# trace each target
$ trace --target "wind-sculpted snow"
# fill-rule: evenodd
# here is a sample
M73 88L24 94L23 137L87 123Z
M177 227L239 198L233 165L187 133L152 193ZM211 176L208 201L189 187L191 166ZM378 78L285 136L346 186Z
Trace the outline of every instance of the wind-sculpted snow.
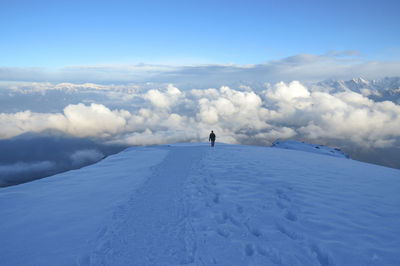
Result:
M295 141L291 140L286 140L288 141L275 141L270 147L285 149L295 150L309 152L326 155L335 157L344 158L349 158L349 156L341 151L340 149L336 148L332 148L327 146L321 145L312 144L308 143Z
M212 149L208 143L176 144L154 147L131 148L91 166L37 181L0 190L0 258L3 265L240 265L399 265L400 203L400 171L340 158L299 151L251 146L228 145L219 143Z
M151 167L161 162L166 155L166 151L147 148L145 150L137 149L124 151L115 156L111 156L97 164L78 170L74 170L51 177L20 185L0 189L0 265L76 265L81 259L81 253L85 253L94 243L87 244L112 220L112 214L118 212L119 206L129 200L132 194L151 174Z

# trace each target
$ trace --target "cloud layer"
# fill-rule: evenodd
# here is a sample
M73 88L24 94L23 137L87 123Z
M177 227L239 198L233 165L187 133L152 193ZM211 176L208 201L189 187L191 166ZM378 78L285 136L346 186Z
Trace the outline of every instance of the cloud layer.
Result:
M289 82L293 80L306 81L318 81L328 79L350 79L354 77L364 76L373 79L389 76L400 76L400 61L377 61L365 60L358 56L358 51L333 51L325 55L317 55L303 54L258 64L246 65L224 64L194 65L153 65L147 64L125 65L108 65L70 66L51 71L41 68L30 68L0 67L0 81L52 82L58 83L63 82L85 83L90 82L110 84L133 83L172 83L178 86L185 87L192 86L196 87L219 86L226 85L231 86L239 82L261 83L268 82L275 83L281 81Z
M217 133L218 141L247 144L269 144L278 138L298 138L310 140L334 140L350 142L361 147L390 147L396 144L400 136L400 106L390 101L374 101L361 93L348 90L332 91L307 87L298 81L288 83L280 82L261 90L252 90L249 86L235 89L225 86L219 88L182 90L172 85L163 88L118 90L102 85L98 89L105 93L112 93L110 97L115 97L112 106L118 106L117 101L125 108L110 108L107 104L93 103L88 104L80 103L67 105L62 112L44 113L27 110L13 113L0 113L0 139L6 139L28 132L41 132L51 130L61 131L76 137L88 137L102 139L108 142L135 145L159 144L182 141L207 141L208 132L212 129Z
M59 132L56 136L53 131L52 135L48 133L36 134L31 133L5 140L0 140L0 187L17 184L52 175L61 172L85 166L96 162L109 155L120 151L127 146L115 146L105 145L98 143L86 138L73 138L66 136Z
M218 141L237 144L268 145L277 139L296 139L341 147L354 158L400 168L398 160L400 139L400 78L390 78L374 81L350 80L360 76L373 79L389 76L400 76L400 62L364 61L356 51L332 52L325 55L299 55L255 65L241 65L227 64L174 66L141 64L133 65L70 66L51 71L39 68L20 68L0 67L0 187L46 176L92 163L129 145L146 145L176 142L207 141L210 130L216 131ZM38 138L26 141L17 136L32 133L49 136L45 141ZM58 140L61 133L75 138ZM333 79L319 83L314 81Z

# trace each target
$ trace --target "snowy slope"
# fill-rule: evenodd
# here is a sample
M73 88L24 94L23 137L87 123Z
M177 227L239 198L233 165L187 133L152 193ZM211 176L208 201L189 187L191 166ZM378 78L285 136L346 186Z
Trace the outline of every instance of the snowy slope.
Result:
M325 155L342 158L349 158L349 156L341 151L341 150L337 148L333 148L323 145L312 144L293 140L286 140L284 141L275 141L271 146L271 147L284 149L288 149L302 151L315 153Z
M294 150L247 146L217 144L214 150L204 143L192 144L177 144L153 147L131 148L91 166L18 186L0 189L0 265L237 265L400 265L400 171L341 158Z

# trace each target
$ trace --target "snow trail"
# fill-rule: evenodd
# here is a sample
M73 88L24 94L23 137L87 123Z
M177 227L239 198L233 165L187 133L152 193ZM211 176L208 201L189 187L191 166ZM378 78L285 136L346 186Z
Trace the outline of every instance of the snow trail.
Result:
M287 225L296 222L299 210L293 206L293 188L288 182L276 177L277 172L268 161L273 160L270 156L269 150L261 147L240 147L232 145L223 145L218 149L214 150L203 157L198 166L188 179L187 195L190 195L190 217L197 241L194 265L315 265L319 265L318 260L309 254L313 252L296 231L292 231ZM254 150L264 152L263 157L254 155ZM280 168L279 159L275 159L274 166ZM253 154L247 153L245 149L251 149ZM329 262L321 265L331 265Z
M194 164L199 161L208 147L200 146L195 149L190 149L186 147L168 146L169 153L163 162L153 169L154 173L141 188L137 190L127 204L122 205L114 215L114 221L112 225L106 228L100 233L97 247L90 259L90 265L172 265L187 264L193 262L193 256L196 247L192 229L188 219L187 209L185 203L184 187L187 176L196 168Z
M398 170L374 166L342 158L330 158L324 155L259 147L227 145L220 146L203 157L198 167L188 179L187 193L190 197L190 219L195 233L196 245L194 265L319 265L327 266L340 265L398 265L400 257L396 255L396 248L400 243L395 236L400 232L400 228L395 221L399 219L399 215L374 217L377 210L394 210L400 201L396 191L400 186Z
M161 265L308 265L312 266L359 265L400 265L400 212L400 171L341 158L317 154L318 148L310 152L262 147L218 144L213 150L207 142L149 147L135 147L110 157L95 165L49 178L0 190L0 265L8 265Z

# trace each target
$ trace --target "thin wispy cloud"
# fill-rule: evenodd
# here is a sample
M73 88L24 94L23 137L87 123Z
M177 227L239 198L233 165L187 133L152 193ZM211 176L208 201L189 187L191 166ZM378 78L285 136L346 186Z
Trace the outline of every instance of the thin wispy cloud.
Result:
M43 68L24 68L0 67L0 81L51 82L59 83L63 82L82 83L88 82L93 83L114 84L129 83L170 83L183 86L191 85L196 86L215 86L230 85L241 81L256 82L266 82L275 83L281 81L289 82L293 80L305 81L318 81L332 78L337 79L347 79L360 76L372 79L388 76L400 76L400 61L369 61L357 56L357 51L332 51L325 55L314 55L306 54L293 56L260 64L245 65L227 64L181 65L152 65L148 64L126 65L105 65L71 66L49 71Z

